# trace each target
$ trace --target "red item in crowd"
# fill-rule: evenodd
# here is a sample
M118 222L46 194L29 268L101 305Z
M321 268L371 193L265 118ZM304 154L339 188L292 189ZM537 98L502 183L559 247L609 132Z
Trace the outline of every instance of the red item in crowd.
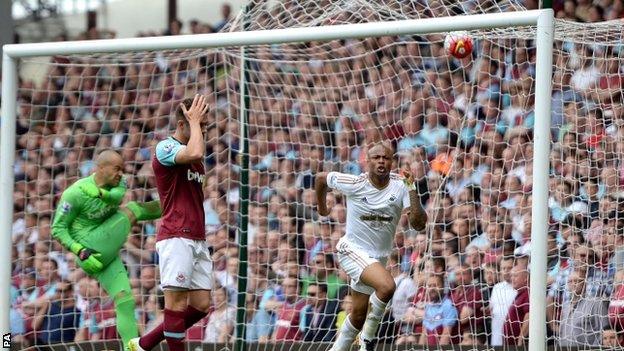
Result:
M462 335L466 331L470 332L475 335L477 335L481 329L484 323L482 310L483 302L481 291L474 286L467 286L462 289L461 287L453 290L451 294L451 299L457 311L458 315L461 315L462 309L466 306L473 310L473 315L466 323L462 324L458 321L451 333L453 343L459 343Z
M424 310L426 302L427 295L426 294L426 288L423 286L419 286L421 287L418 287L415 295L413 295L412 300L412 307L413 307ZM413 329L415 334L420 334L422 331L422 323L414 325L414 329Z
M510 306L504 326L503 330L504 334L504 344L509 345L517 345L520 338L522 324L527 313L529 313L529 289L525 287L520 289L512 305Z
M615 290L613 294L609 305L608 312L609 320L611 325L616 331L620 331L624 330L624 284L620 285L617 285Z
M300 316L301 311L306 304L306 300L300 300L292 303L285 301L278 313L276 325L275 336L275 341L292 341L301 339L301 335L299 330Z
M111 299L106 301L97 301L90 304L85 312L84 319L89 340L93 338L94 334L100 334L100 340L115 340L119 338L116 327L116 318L114 302Z
M186 330L186 341L202 341L204 337L204 332L207 324L211 315L215 308L211 307L210 312L202 319Z

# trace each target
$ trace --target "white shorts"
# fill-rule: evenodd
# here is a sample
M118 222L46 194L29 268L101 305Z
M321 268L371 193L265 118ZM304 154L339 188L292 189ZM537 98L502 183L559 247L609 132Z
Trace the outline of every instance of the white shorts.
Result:
M365 268L374 263L379 262L385 267L387 261L387 257L383 257L378 259L370 256L369 254L362 250L349 244L346 240L341 239L337 245L337 255L340 266L347 274L350 278L350 286L353 290L370 296L375 291L373 287L360 282L360 277Z
M159 256L159 265L161 285L161 289L169 289L210 290L214 287L213 265L207 243L202 241L176 237L162 240L156 243L156 249Z

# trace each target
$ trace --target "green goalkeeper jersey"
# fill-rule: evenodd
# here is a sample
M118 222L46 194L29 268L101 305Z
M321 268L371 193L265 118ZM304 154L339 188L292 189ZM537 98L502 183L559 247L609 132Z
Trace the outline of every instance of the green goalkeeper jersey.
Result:
M91 183L95 185L94 174L88 177L80 179L66 189L62 195L54 216L52 227L52 236L60 242L64 247L68 248L75 242L83 243L92 231L118 211L120 205L126 192L126 183L124 178L116 187L109 188L105 198L98 198L90 197L81 190L80 186L86 183Z

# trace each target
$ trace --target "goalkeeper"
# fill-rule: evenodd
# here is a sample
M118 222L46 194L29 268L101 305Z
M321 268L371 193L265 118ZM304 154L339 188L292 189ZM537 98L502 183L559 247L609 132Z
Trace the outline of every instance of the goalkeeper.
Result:
M131 228L136 221L157 219L161 216L160 201L153 201L144 203L130 202L124 207L119 208L126 192L126 183L122 176L123 166L123 159L116 151L105 150L96 157L96 172L88 177L80 179L66 189L63 193L55 213L51 235L76 256L76 262L85 272L96 279L114 301L115 306L117 330L125 346L131 338L138 337L138 329L134 314L135 306L127 271L118 253L126 241Z

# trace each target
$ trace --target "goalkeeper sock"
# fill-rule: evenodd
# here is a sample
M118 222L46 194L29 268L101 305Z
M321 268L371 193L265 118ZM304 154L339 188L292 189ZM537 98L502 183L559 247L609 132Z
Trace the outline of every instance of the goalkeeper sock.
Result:
M138 329L134 313L135 311L135 303L134 299L130 294L121 292L115 300L116 322L117 323L116 327L125 347L132 338L138 337Z
M186 313L182 311L176 311L165 309L164 314L164 331L163 333L167 342L170 351L184 351L185 349L184 341L185 335L185 323L184 318Z
M350 316L348 315L339 331L338 335L334 344L331 349L331 351L345 351L349 350L359 331L351 324L350 320Z
M155 219L160 218L162 213L159 201L153 201L141 203L131 201L126 206L134 215L137 221L147 220L151 220Z
M162 323L148 333L141 337L139 341L139 345L142 349L146 350L150 350L157 346L161 341L165 339L164 332L164 323ZM187 311L186 309L184 318L185 324L185 330L191 327L207 315L207 313L198 310L191 306L188 306Z
M386 307L388 303L381 301L377 296L375 292L370 296L371 310L367 316L362 330L361 339L368 341L372 341L376 336L378 327L385 312Z

